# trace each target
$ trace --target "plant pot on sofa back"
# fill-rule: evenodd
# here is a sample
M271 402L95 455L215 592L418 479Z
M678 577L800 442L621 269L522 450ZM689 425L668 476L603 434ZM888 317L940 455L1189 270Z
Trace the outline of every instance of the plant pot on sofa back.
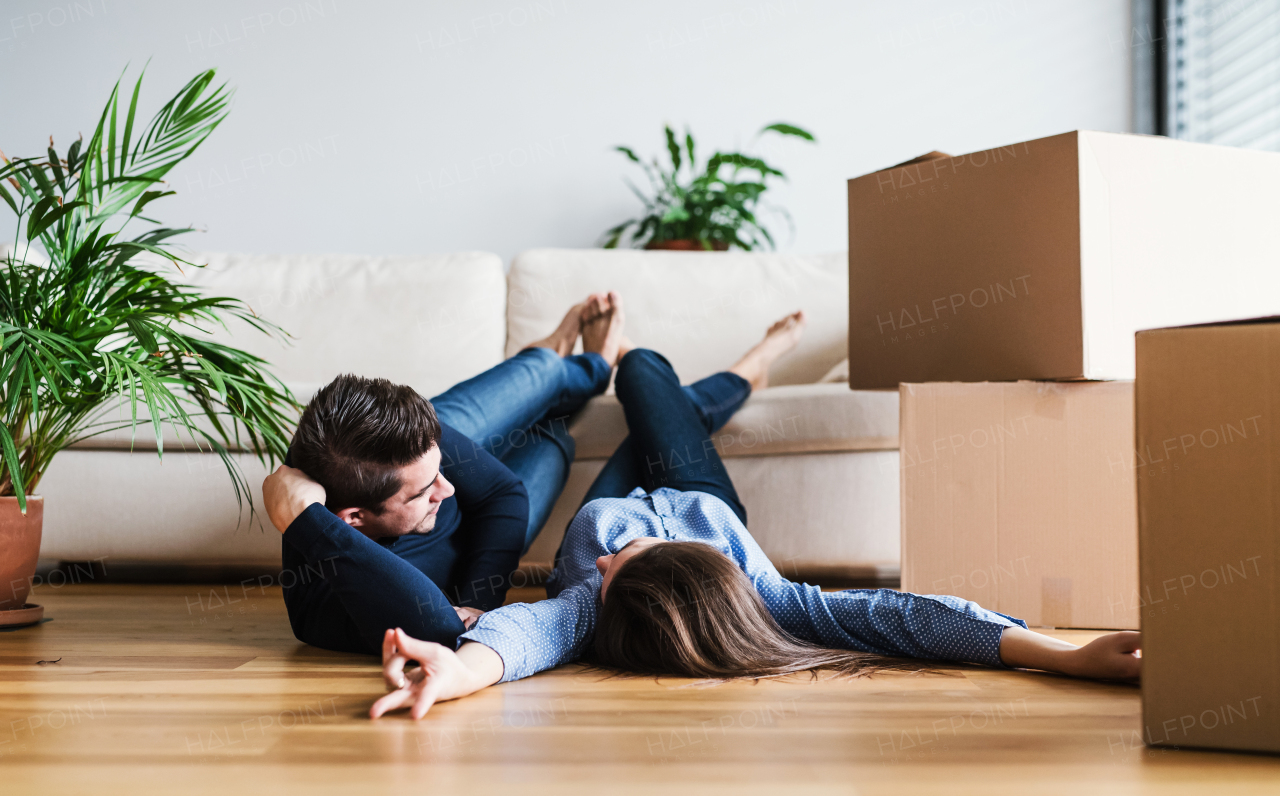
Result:
M40 550L43 520L43 497L27 496L27 514L21 514L17 497L0 497L0 611L20 608L25 604L36 568Z

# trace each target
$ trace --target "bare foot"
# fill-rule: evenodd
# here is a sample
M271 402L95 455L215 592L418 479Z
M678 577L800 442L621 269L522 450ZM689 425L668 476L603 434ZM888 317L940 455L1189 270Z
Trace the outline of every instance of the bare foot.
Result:
M624 314L622 302L617 292L610 291L601 302L592 302L583 313L582 335L584 352L594 352L600 354L610 366L615 366L621 355L621 342L623 338Z
M555 331L547 337L529 344L525 348L540 347L547 348L552 350L562 357L570 355L581 332L584 319L598 296L602 301L605 294L591 294L584 302L572 306L566 314Z
M620 337L618 354L619 362L628 353L632 350L637 347L625 334Z
M745 379L751 384L753 391L768 388L768 370L772 363L795 347L801 339L807 320L804 311L800 310L781 319L769 327L763 340L747 352L729 371L738 375Z

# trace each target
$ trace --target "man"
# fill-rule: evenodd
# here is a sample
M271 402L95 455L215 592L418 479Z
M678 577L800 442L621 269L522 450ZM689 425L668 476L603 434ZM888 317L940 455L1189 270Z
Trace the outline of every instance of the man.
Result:
M346 374L318 391L301 416L288 461L263 482L264 501L270 518L283 535L283 567L306 574L285 590L285 602L296 638L327 649L378 654L386 627L401 626L416 636L451 645L470 619L503 603L512 571L543 525L565 483L575 453L566 422L588 399L605 391L622 342L623 310L617 293L595 294L571 309L555 332L504 362L427 402L410 387ZM390 595L416 594L412 605ZM571 355L580 335L585 353Z

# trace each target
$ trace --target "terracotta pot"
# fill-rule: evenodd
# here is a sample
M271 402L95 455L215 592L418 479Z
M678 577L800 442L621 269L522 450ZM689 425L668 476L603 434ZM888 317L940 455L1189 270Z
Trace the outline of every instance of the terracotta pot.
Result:
M706 251L705 250L701 241L693 240L666 240L662 241L651 241L645 245L645 249L654 250L702 251ZM727 251L729 245L725 243L712 243L712 251Z
M43 512L43 497L30 495L27 499L27 512L25 516L20 512L17 497L0 497L0 611L17 609L25 604L36 568L41 543Z

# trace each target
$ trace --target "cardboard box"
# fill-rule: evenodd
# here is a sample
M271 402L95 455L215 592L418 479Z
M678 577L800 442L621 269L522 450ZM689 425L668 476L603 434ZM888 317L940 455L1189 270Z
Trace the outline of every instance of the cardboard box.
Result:
M1133 335L1138 329L1227 320L1280 313L1280 270L1274 263L1280 248L1280 155L1155 137L1079 131L956 157L936 157L848 180L850 288L850 386L855 389L895 388L899 382L1134 378Z
M1144 734L1147 744L1280 752L1280 589L1277 585L1280 530L1280 320L1146 331L1137 334L1136 432L1141 463L1137 478L1139 511Z
M1133 459L1133 386L1131 382L1051 383L1053 382L901 384L900 445L902 512L902 589L916 593L954 594L1037 626L1121 629L1137 629L1137 532Z

